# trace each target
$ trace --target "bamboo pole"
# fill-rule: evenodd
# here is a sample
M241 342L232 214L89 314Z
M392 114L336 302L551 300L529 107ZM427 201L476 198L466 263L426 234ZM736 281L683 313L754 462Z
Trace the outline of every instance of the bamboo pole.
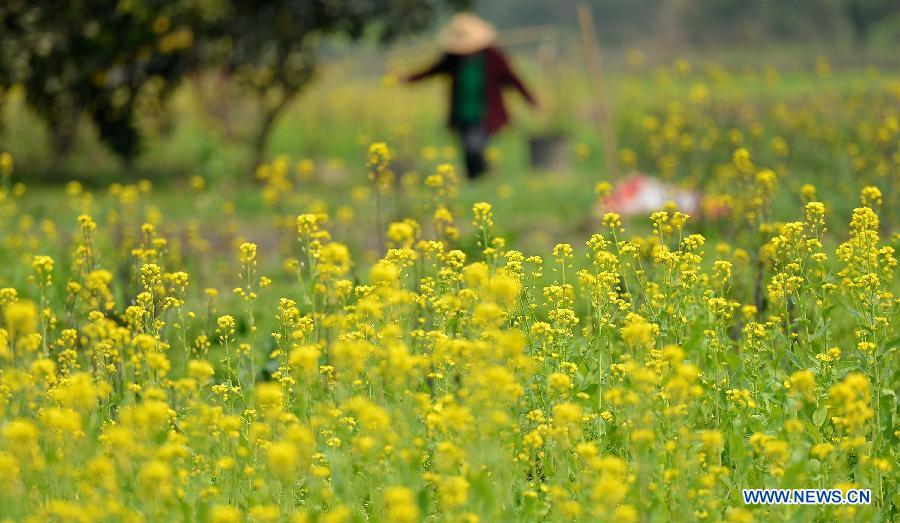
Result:
M618 149L613 120L608 102L607 91L604 86L604 77L600 49L596 35L594 21L591 7L583 3L579 3L577 10L579 24L582 40L582 45L592 98L593 114L601 139L604 151L604 156L608 177L613 180L619 179L620 175L618 156Z

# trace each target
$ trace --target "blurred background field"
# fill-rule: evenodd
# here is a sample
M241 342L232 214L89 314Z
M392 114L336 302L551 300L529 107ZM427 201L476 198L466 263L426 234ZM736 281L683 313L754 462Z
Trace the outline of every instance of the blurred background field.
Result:
M784 205L775 205L782 219L790 218L804 183L818 187L821 197L835 206L835 217L847 217L862 186L884 182L893 187L896 165L896 142L865 144L881 128L896 120L900 77L894 69L854 65L823 75L815 70L825 59L815 58L788 67L743 66L727 69L715 62L678 60L636 72L620 71L611 74L612 104L624 170L635 169L717 194L731 188L716 181L716 167L729 164L733 150L745 145L780 174ZM229 104L227 124L201 111L207 95L197 94L206 84L183 86L174 94L161 127L148 132L146 148L134 166L126 168L96 140L87 124L76 149L60 164L49 160L46 127L24 107L20 93L12 92L4 112L8 124L3 147L16 157L17 179L28 183L30 205L43 206L62 196L67 181L76 180L103 199L109 183L130 184L146 178L156 187L152 199L169 219L216 219L218 207L232 201L250 228L268 226L263 183L247 173L250 151L241 135L244 108L239 99ZM348 206L360 214L371 213L364 157L369 143L383 141L395 150L395 166L403 181L421 180L443 162L458 163L454 139L443 127L444 111L439 83L419 88L393 85L377 71L361 75L354 65L362 58L350 57L323 69L323 77L284 114L272 134L267 161L287 162L295 193L286 211L297 212L314 208L332 213ZM489 151L494 171L487 181L462 186L461 209L485 198L496 202L509 233L523 236L528 248L544 248L564 235L568 239L586 234L591 218L598 218L594 184L615 179L608 176L583 74L577 64L563 64L569 115L559 123L568 139L569 166L561 170L539 170L529 165L527 139L545 123L521 104L513 105L519 125L501 135ZM205 217L192 205L191 180L216 195ZM674 128L665 125L683 117L690 119L674 138L659 138ZM655 138L672 143L655 150L649 143ZM539 75L527 66L525 75L537 84ZM678 65L690 64L690 72L677 73ZM783 140L788 149L780 154L774 148ZM414 205L414 194L397 196ZM886 190L889 201L894 201L894 191ZM363 238L346 238L359 245ZM527 54L518 61L527 65Z

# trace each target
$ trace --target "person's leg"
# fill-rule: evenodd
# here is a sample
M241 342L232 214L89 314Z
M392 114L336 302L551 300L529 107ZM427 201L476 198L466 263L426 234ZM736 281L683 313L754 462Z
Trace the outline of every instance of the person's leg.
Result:
M487 167L487 163L485 157L485 149L487 145L488 137L486 129L481 125L473 125L460 128L460 135L464 152L465 164L468 178L473 179L477 178L483 175Z

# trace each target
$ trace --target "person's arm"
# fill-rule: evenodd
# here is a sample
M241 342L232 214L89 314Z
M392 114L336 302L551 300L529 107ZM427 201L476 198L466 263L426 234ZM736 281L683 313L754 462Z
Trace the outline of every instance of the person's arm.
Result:
M417 82L435 75L447 72L449 69L449 56L445 54L431 66L417 73L408 76L404 78L404 82L409 83Z
M501 54L499 57L503 68L503 80L505 84L513 86L533 107L537 107L537 101L518 76L512 69L506 57Z

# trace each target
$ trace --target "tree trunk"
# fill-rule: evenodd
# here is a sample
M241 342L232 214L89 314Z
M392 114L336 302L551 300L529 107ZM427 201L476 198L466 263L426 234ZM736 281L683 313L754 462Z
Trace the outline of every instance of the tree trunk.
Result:
M79 118L75 110L71 111L60 111L56 120L50 127L50 136L52 144L51 161L54 168L58 168L73 149L77 132L78 122Z
M252 161L249 174L251 179L255 179L255 172L258 166L264 163L266 156L268 141L275 124L278 118L287 106L290 100L293 99L295 92L291 92L285 94L277 104L270 108L264 110L264 113L259 130L253 142L253 152Z
M5 123L5 114L7 95L7 91L2 87L0 87L0 137L1 139L6 128Z

